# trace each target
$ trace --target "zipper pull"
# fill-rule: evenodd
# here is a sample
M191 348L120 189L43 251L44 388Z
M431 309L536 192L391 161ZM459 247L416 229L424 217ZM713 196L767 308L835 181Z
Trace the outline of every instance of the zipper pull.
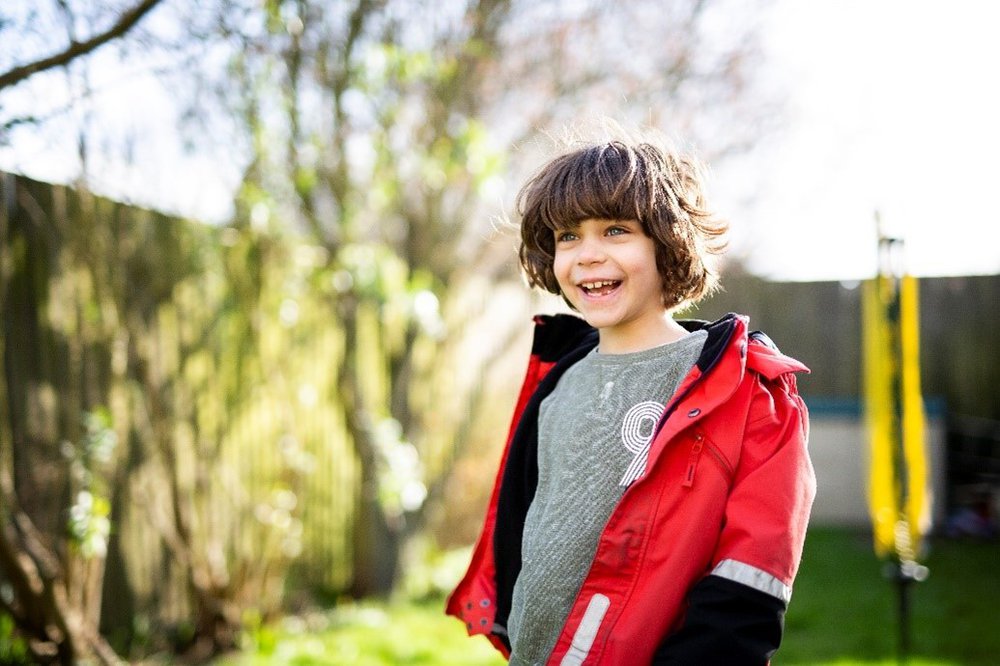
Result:
M699 457L704 445L704 438L703 433L699 432L694 435L694 442L691 449L687 468L682 486L688 488L692 487Z

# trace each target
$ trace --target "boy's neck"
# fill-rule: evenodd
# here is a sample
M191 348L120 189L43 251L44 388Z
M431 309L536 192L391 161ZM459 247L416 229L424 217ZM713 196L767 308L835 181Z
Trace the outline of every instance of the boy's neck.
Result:
M610 329L598 329L599 337L598 352L602 354L622 354L642 351L673 342L677 341L687 335L688 331L674 320L668 313L664 313L663 317L650 322L645 326L626 331Z

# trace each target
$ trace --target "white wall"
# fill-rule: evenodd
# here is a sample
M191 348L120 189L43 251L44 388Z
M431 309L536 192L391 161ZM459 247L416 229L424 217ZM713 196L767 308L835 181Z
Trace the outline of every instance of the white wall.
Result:
M853 415L814 413L810 417L809 451L817 474L817 494L812 513L812 524L865 526L869 524L866 492L868 472L867 467L867 438L862 419ZM943 509L944 495L944 457L945 433L943 419L931 416L927 421L927 439L931 481L934 501L932 514L937 522Z

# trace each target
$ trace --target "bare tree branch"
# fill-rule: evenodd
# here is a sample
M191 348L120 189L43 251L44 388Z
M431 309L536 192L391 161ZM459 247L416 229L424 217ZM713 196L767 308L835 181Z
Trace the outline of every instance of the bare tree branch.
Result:
M39 72L65 65L76 58L87 54L101 46L127 33L153 8L162 0L142 0L139 4L121 14L117 22L105 31L81 42L72 41L67 48L60 52L33 62L15 67L0 75L0 90L13 86Z

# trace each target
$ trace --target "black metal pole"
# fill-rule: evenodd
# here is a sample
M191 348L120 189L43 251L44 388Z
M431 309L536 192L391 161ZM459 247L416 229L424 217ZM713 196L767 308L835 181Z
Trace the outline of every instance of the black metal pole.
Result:
M906 665L910 652L910 603L912 579L905 573L903 564L898 564L897 569L898 607L899 621L898 663Z
M897 664L907 664L912 650L911 633L912 601L912 584L926 580L929 575L929 568L912 560L900 560L892 564L891 569L886 568L895 579L897 591L898 632L897 659Z

